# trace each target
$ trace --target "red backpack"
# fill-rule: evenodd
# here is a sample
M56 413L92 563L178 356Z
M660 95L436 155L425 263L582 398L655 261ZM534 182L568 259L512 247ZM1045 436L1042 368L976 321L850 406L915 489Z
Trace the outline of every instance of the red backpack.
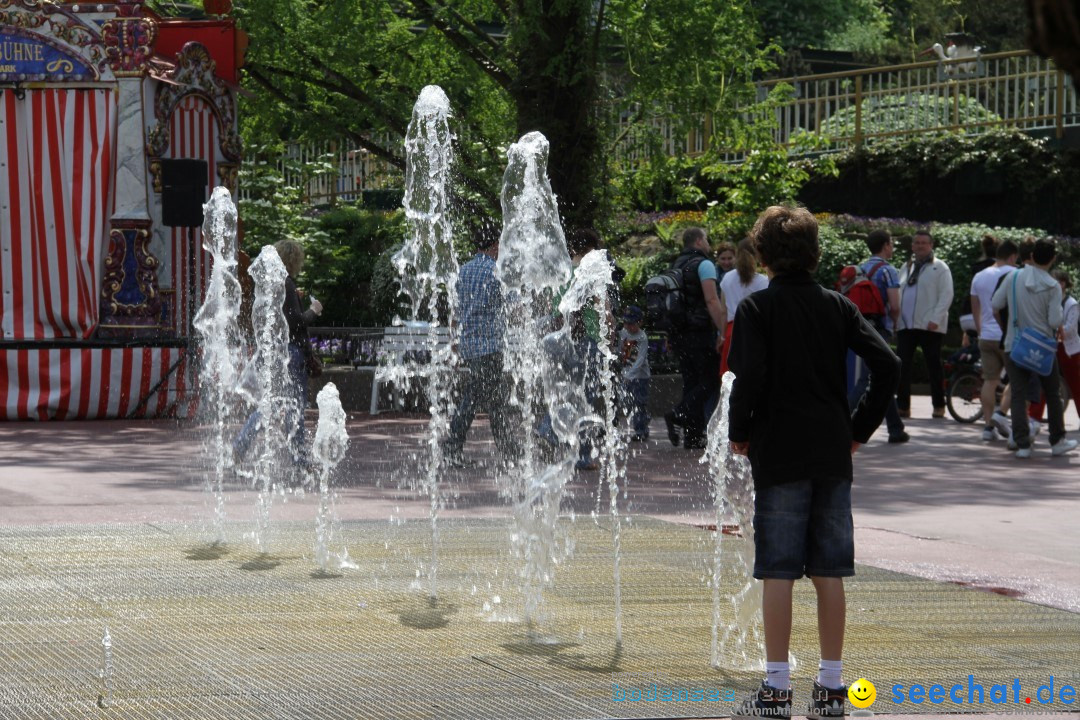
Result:
M885 261L881 261L867 273L859 265L851 265L844 267L840 273L835 289L854 303L864 317L868 319L879 319L885 316L886 310L884 301L880 290L872 280L875 274L885 266Z

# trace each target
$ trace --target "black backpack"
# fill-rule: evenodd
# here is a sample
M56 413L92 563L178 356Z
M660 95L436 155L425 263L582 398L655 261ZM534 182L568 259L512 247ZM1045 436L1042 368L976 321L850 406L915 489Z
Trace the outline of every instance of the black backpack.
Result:
M678 330L687 324L687 307L683 269L672 267L649 279L645 285L645 315L648 326L656 330L665 331Z
M699 251L684 251L669 268L648 280L645 285L645 314L650 327L662 331L673 332L709 327L710 323L697 275L699 266L708 257Z

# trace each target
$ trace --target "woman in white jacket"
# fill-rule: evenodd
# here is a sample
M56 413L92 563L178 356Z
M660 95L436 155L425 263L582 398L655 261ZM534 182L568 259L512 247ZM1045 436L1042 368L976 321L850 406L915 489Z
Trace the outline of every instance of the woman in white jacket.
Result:
M934 257L934 240L928 231L918 231L912 240L912 257L900 270L900 295L901 315L897 333L897 351L902 363L900 384L897 395L897 404L901 417L910 417L911 381L913 360L916 347L922 348L929 374L934 418L942 418L945 414L944 373L941 354L944 335L947 329L949 308L953 298L953 282L951 272L946 264Z

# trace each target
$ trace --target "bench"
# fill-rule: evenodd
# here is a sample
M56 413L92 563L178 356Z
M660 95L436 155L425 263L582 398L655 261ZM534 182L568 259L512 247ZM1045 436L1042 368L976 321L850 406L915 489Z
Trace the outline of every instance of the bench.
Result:
M379 347L379 365L373 367L373 374L370 409L370 415L379 415L379 392L382 379L379 371L380 367L403 366L410 355L430 351L429 324L425 322L409 321L401 326L384 327L382 341ZM443 350L451 344L450 328L440 326L436 330L436 350ZM403 406L403 401L398 392L399 388L391 384L392 406Z

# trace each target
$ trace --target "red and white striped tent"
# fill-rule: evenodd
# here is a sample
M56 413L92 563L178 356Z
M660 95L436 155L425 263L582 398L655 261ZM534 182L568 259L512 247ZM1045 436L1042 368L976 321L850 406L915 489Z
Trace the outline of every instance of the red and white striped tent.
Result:
M236 122L236 31L230 20L200 21L161 20L142 8L142 0L86 5L19 0L0 0L0 419L80 419L134 416L187 415L195 408L185 351L189 325L188 299L200 302L211 264L196 230L192 249L187 230L162 225L161 166L170 159L205 160L208 188L223 184L235 190L240 151Z

